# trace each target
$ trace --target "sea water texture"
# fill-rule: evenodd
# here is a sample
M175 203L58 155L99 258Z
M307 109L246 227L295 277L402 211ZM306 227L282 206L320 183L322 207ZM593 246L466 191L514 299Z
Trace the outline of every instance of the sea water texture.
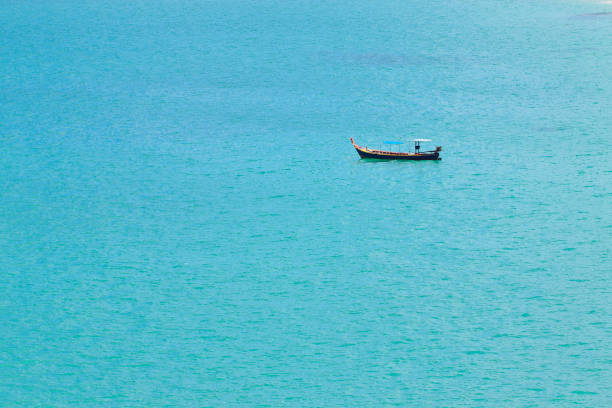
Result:
M562 0L307 1L83 0L3 0L0 13L0 406L370 407L612 407L611 247L612 225L612 5ZM426 138L443 147L442 162L388 162L359 160L348 138L372 147L385 140Z

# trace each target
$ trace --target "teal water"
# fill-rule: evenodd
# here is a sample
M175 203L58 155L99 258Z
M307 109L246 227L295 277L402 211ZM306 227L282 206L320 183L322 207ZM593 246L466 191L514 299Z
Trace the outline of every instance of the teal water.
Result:
M413 406L417 407L612 406L611 247L612 15L612 5L583 1L335 1L69 1L3 1L0 10L0 398L2 406ZM406 163L359 160L348 139L371 146L388 139L430 138L444 149L441 162Z

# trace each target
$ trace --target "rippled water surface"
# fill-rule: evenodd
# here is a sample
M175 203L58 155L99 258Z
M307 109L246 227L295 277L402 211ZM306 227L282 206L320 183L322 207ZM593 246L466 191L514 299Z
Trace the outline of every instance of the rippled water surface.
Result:
M6 406L464 406L612 406L612 333L611 320L612 154L612 6L582 1L332 1L52 1L4 1L0 9L0 340L0 401ZM370 146L389 139L431 138L444 148L440 162L382 162L359 160L348 138Z

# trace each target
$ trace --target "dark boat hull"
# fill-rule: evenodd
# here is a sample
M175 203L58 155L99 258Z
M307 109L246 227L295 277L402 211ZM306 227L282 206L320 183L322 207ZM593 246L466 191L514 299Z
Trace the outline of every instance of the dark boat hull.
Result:
M441 160L438 152L413 154L407 153L384 153L372 152L363 150L356 147L355 149L361 158L370 159L393 160Z

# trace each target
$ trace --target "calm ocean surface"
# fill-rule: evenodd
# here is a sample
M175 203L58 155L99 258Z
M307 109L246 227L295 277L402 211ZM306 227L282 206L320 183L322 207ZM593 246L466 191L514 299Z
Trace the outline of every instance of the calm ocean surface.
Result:
M4 0L0 12L0 406L96 406L529 407L612 406L612 17L612 5L576 0L289 1L99 0L72 1ZM348 138L371 147L386 139L430 138L443 149L441 162L380 162L359 160Z

